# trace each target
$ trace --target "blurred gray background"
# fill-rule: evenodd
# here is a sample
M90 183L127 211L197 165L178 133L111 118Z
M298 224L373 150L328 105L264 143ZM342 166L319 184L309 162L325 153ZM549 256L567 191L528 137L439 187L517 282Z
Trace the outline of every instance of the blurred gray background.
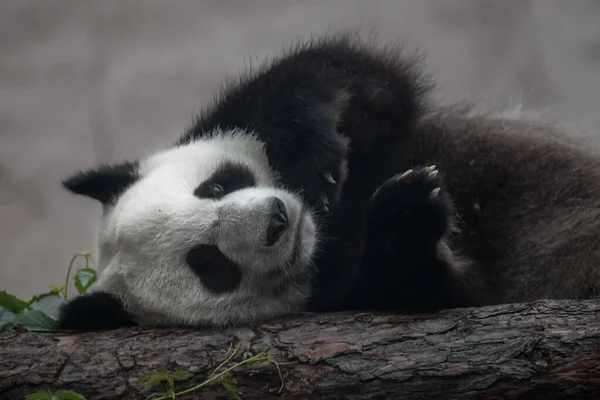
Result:
M221 80L249 63L279 50L286 42L326 31L356 29L367 34L375 28L380 42L400 40L410 49L419 49L427 54L427 71L437 77L440 97L450 100L481 98L494 108L524 100L527 106L559 104L552 116L574 122L582 133L592 138L600 136L600 0L250 0L4 0L0 2L0 287L25 297L62 283L70 257L78 251L94 251L94 228L101 208L94 201L70 195L60 187L60 180L80 168L140 156L174 139L190 123L193 113L212 97Z

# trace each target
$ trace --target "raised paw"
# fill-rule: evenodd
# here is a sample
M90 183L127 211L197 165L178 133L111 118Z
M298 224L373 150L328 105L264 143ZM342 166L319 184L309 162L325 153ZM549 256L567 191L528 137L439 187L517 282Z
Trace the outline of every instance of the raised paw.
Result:
M404 181L413 183L420 180L425 181L423 190L433 187L428 197L432 200L434 200L438 197L441 190L441 177L439 177L439 172L434 164L431 166L414 169L410 169L394 177L396 182Z
M346 158L347 150L347 145L345 141L340 139L329 147L328 151L323 151L318 156L306 157L302 162L297 164L290 170L283 174L284 181L292 188L299 189L306 201L317 210L327 213L339 202L341 196L342 188L345 182L347 174L347 162Z
M370 215L371 224L377 224L379 228L402 237L408 235L417 236L435 241L439 240L448 229L452 209L448 195L444 189L442 176L435 166L416 167L392 177L383 183L374 194L371 202Z

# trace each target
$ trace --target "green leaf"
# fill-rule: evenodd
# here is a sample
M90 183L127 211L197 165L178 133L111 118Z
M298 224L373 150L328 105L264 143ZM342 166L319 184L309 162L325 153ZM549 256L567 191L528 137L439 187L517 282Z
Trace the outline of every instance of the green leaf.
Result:
M61 390L54 393L47 391L42 391L31 394L26 396L24 400L87 400L84 396L72 391L67 391Z
M234 397L237 400L241 400L238 394L237 393L237 382L230 373L226 373L222 378L221 382L225 389L229 391Z
M10 311L0 307L0 333L2 332L6 332L14 327L13 321L15 314Z
M190 376L189 375L186 371L180 370L176 370L178 371L175 371L170 375L174 378L180 379L183 378Z
M80 294L84 294L87 290L97 279L96 270L89 268L82 268L77 271L77 273L74 278L75 282L75 286Z
M22 311L28 307L28 303L24 301L17 298L16 296L9 294L5 291L0 291L0 306L9 311L14 313L18 313Z
M27 395L26 394L25 400L52 400L52 396L53 397L51 393L47 391L42 391L34 393Z
M150 389L157 384L163 381L168 381L168 375L166 371L161 369L159 372L149 372L143 375L139 378L136 383L140 385L144 385L146 390Z
M51 318L43 312L38 310L29 310L15 315L13 322L16 325L21 325L28 330L54 330L56 327L56 322Z
M66 391L60 390L55 393L55 396L60 400L86 400L86 398L82 395L78 393L71 391Z
M64 291L64 286L62 285L50 285L51 289L50 293L60 294L61 293Z
M59 295L54 292L50 292L34 297L30 302L30 309L35 310L41 311L53 319L57 320L59 316L60 308L64 301Z

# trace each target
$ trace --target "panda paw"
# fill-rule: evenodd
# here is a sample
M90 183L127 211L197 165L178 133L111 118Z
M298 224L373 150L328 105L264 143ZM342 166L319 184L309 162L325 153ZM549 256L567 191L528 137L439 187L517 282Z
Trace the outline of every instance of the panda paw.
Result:
M335 206L338 203L341 196L342 187L346 177L347 172L346 161L344 157L334 169L325 169L319 171L322 181L317 191L318 193L318 201L322 210L325 212L329 212L331 207Z
M452 209L450 199L444 188L442 176L435 166L417 167L392 177L382 184L373 195L370 209L371 213L370 222L377 225L377 229L388 234L392 234L403 240L431 241L436 242L441 239L448 229Z
M284 178L293 188L299 188L307 202L317 210L327 213L339 202L341 196L342 188L345 182L347 174L347 145L343 139L340 139L339 143L332 144L329 152L324 152L315 157L306 157L305 161L296 165Z

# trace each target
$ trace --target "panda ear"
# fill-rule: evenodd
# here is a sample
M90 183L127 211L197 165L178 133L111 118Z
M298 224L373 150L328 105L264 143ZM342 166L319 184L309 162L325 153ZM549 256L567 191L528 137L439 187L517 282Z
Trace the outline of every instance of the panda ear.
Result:
M76 297L62 306L57 326L59 330L104 330L115 329L123 327L130 327L136 325L124 307L123 303L115 296L107 292L95 292Z
M104 204L109 203L120 194L129 186L135 182L139 177L137 171L138 163L126 162L124 163L109 165L103 165L96 168L80 172L71 176L62 182L63 186L70 191L75 194L87 196L97 200Z

